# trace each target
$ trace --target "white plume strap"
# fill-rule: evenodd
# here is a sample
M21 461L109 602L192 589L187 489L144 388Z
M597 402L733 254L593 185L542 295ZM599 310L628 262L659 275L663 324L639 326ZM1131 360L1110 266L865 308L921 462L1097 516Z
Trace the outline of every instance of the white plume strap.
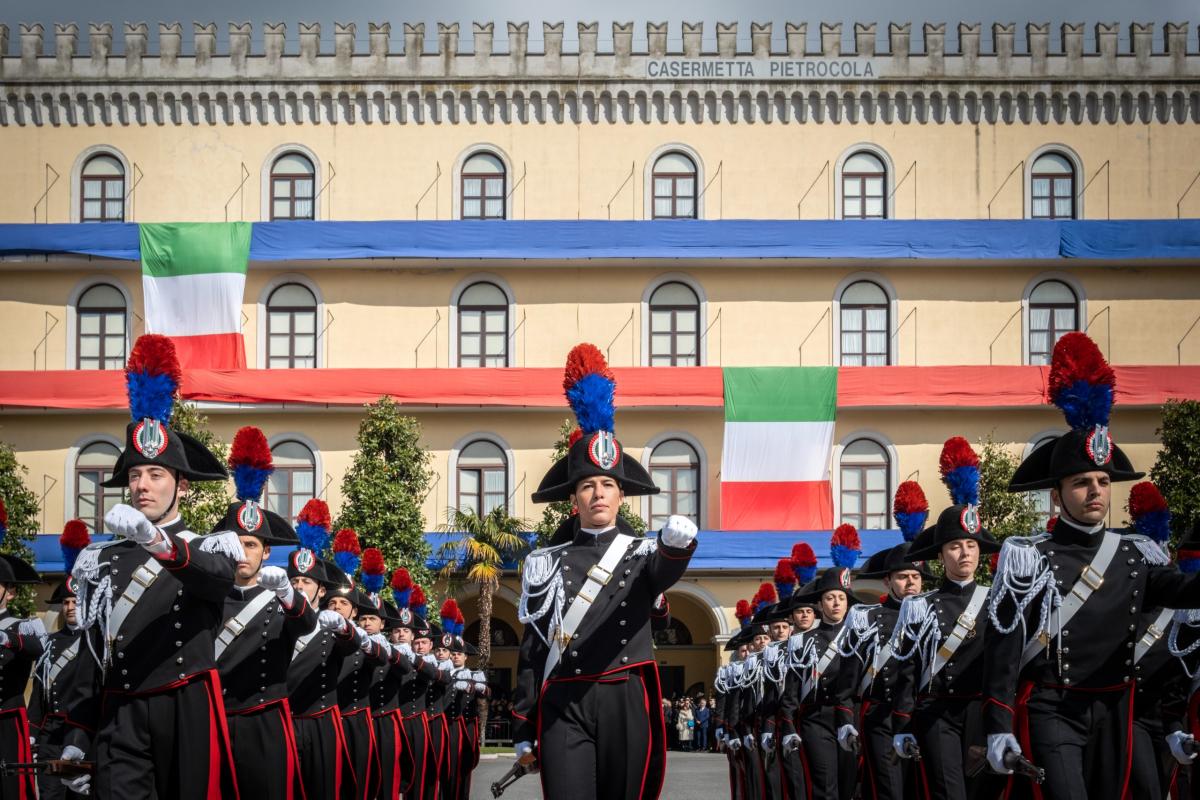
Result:
M1023 641L1027 643L1042 632L1049 630L1051 614L1057 611L1062 601L1049 561L1035 545L1049 537L1043 535L1032 537L1011 537L1005 541L1000 551L997 568L988 600L989 618L998 633L1007 634L1021 627ZM1025 609L1040 595L1038 623L1033 631L1026 630ZM1011 600L1014 606L1013 618L1003 622L999 616L999 608L1006 599Z

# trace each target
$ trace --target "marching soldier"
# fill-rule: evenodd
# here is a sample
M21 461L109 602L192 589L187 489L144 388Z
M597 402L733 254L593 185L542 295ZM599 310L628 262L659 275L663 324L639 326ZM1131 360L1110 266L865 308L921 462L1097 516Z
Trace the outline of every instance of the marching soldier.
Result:
M969 797L992 796L1005 785L985 776L969 780L964 768L969 746L979 744L974 740L985 659L988 587L974 583L981 556L997 552L1001 547L981 526L978 513L978 458L965 440L958 436L945 443L941 459L943 478L950 489L953 505L940 513L935 525L921 532L908 555L915 560L940 560L945 575L937 591L904 600L891 645L900 665L892 714L894 728L893 747L899 758L910 758L915 744L921 755L920 768L927 794L935 800L965 800Z
M31 565L14 555L0 553L0 735L0 760L15 762L28 762L33 760L30 744L30 728L24 693L34 664L44 652L46 632L40 620L18 618L9 611L8 604L15 596L19 585L40 583L41 579ZM0 777L0 798L31 798L36 796L36 782L32 774L25 773ZM0 499L0 541L7 535L7 513Z
M300 543L289 522L260 504L261 494L274 467L266 437L259 428L244 427L235 434L229 460L238 497L214 529L218 533L230 531L238 536L246 557L237 564L233 586L225 598L223 622L217 634L215 650L240 796L257 800L304 798L299 760L285 678L297 640L313 631L317 623L316 612L291 585L286 570L265 565L273 545L292 546Z
M454 670L456 697L456 714L460 730L460 754L456 771L454 800L468 800L470 794L471 776L478 763L480 752L479 717L479 700L489 698L491 693L486 681L486 675L480 670L472 670L467 667L467 658L480 654L477 648L462 638L463 621L460 611L456 624L458 631L451 649L451 659Z
M723 649L732 653L730 662L720 667L714 680L714 703L713 712L714 738L718 747L727 756L731 800L743 800L744 792L742 787L741 770L737 757L739 748L734 746L731 732L734 728L733 713L733 697L736 690L737 677L736 672L740 669L741 663L747 654L745 629L741 629L730 638ZM744 599L739 604L749 604Z
M1200 582L1164 564L1161 551L1105 530L1112 482L1134 480L1142 476L1112 439L1108 427L1114 387L1114 374L1093 342L1083 333L1068 333L1055 344L1049 379L1050 399L1064 411L1072 431L1036 448L1014 473L1009 491L1049 490L1061 514L1049 535L1005 540L989 601L990 623L984 644L990 654L985 679L985 725L988 736L988 762L997 772L1011 772L1012 753L1023 754L1046 771L1042 793L1049 797L1119 797L1128 790L1130 756L1128 731L1111 724L1121 706L1129 703L1140 613L1156 607L1191 608L1200 605Z
M126 370L132 420L126 428L125 446L105 487L127 487L133 505L117 504L105 516L105 529L115 535L112 541L90 545L77 559L73 571L88 657L79 664L78 695L68 712L64 760L94 760L97 766L93 791L100 798L162 797L191 798L236 797L237 793L214 650L215 633L223 621L223 603L233 584L235 565L246 557L236 534L227 533L198 538L180 516L179 503L194 481L225 481L225 467L202 443L169 426L181 376L171 339L147 334L135 342ZM82 791L90 775L71 781L73 790Z
M66 710L73 704L78 685L77 667L80 662L80 632L78 627L77 598L71 571L78 554L88 545L90 538L86 524L78 519L67 521L60 539L60 546L63 554L65 578L56 588L48 602L49 607L60 609L62 628L47 638L44 652L35 665L29 708L31 730L36 740L36 750L39 761L60 758L64 746ZM47 800L82 796L68 790L58 777L47 773L38 773L38 797Z
M401 707L401 689L403 684L413 680L415 668L411 646L414 621L413 613L407 606L399 608L383 600L380 604L379 618L381 626L391 640L391 658L387 664L377 665L371 685L371 712L374 719L380 759L380 784L378 796L381 800L395 800L403 789L405 776L412 776L414 769L412 739L406 738ZM409 581L408 572L401 568L394 571L391 584L397 600L402 596L400 576ZM369 615L363 622L364 628L373 633L373 621ZM411 581L403 593L404 597L411 589Z
M446 746L445 701L450 683L448 642L441 641L444 634L438 627L426 620L426 624L415 631L413 649L426 667L432 666L436 671L436 676L431 679L420 673L417 687L424 692L419 701L422 709L421 715L425 730L424 751L425 775L421 793L412 795L427 800L434 800L439 797ZM421 590L419 586L414 588L414 593Z
M579 513L559 528L549 546L532 552L525 561L519 616L525 627L519 658L514 704L516 753L525 763L540 762L543 792L549 797L608 798L655 798L661 790L665 768L665 742L657 667L651 647L650 610L657 596L671 587L683 574L695 548L696 526L684 517L671 517L656 539L639 538L617 514L626 496L654 494L659 490L642 465L627 456L614 434L614 379L598 349L591 345L579 345L569 354L564 387L581 429L564 457L552 466L533 496L534 502L572 501Z

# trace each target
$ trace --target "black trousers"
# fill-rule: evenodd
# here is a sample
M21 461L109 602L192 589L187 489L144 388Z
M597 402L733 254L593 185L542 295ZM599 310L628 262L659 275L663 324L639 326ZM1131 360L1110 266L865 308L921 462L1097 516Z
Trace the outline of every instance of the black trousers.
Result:
M539 755L543 793L546 798L570 798L574 800L633 800L645 796L649 788L661 786L663 765L652 763L650 722L645 684L639 672L621 674L615 680L549 682L542 695L539 731ZM658 697L650 697L649 702L661 704Z
M400 712L396 710L373 716L376 741L380 764L380 778L376 797L380 800L397 800L402 789L404 772L403 763L406 759L411 760L412 755L409 749L404 746Z
M918 795L917 770L913 762L894 757L892 742L895 731L892 720L891 705L864 701L864 711L861 717L863 752L862 797L866 800L901 800Z
M440 772L439 787L439 797L443 800L456 800L465 767L463 759L463 730L460 717L445 717L445 732L446 740Z
M424 712L402 719L403 747L411 754L410 758L401 760L402 774L402 790L406 799L427 797L426 783L432 785L436 780L436 764L428 744L429 736L428 720Z
M430 761L427 767L427 776L422 797L426 800L437 800L441 795L441 785L445 777L443 772L444 768L447 743L446 718L442 713L429 716L428 721L428 736L426 742L426 747Z
M136 695L107 691L104 696L101 720L96 736L95 755L97 772L93 780L92 797L104 800L131 800L135 798L154 798L158 800L214 800L236 796L232 759L218 680L214 671L167 691Z
M59 758L64 747L63 742L67 727L62 716L48 716L39 728L31 726L31 733L36 740L35 749L37 760L44 761ZM75 800L86 796L68 790L59 777L45 773L38 773L37 780L39 800ZM0 788L0 798L10 797Z
M295 717L294 726L298 752L300 757L300 768L307 800L339 800L343 784L354 785L347 754L340 714L337 708L333 707L317 716ZM256 800L251 797L243 800Z
M744 728L742 732L742 741L741 754L744 766L743 777L745 796L750 800L762 800L766 797L765 792L762 752L759 745L759 736L754 728ZM744 741L748 735L753 742L754 746L747 746Z
M927 697L919 700L908 729L917 737L922 757L918 770L924 794L932 800L987 800L1004 796L1008 778L985 770L974 778L967 778L963 767L970 746L986 746L986 737L979 722L979 701L974 699L956 699Z
M856 788L858 765L858 757L856 753L843 751L837 742L835 713L832 706L804 706L800 713L797 727L802 740L812 791L813 800L850 800Z
M807 780L803 760L803 744L799 750L787 751L782 748L782 736L780 736L780 766L782 774L782 784L788 800L807 800L808 794Z
M300 765L294 732L294 723L285 701L279 701L245 713L229 712L227 718L239 795L246 800L293 800L304 797L301 787Z
M375 730L368 707L358 711L342 714L342 727L354 780L352 786L350 781L343 781L341 795L346 800L369 800L374 797L378 789L378 755L376 751Z
M1026 703L1029 760L1045 770L1046 779L1040 790L1045 800L1117 800L1122 797L1128 776L1129 742L1124 726L1114 722L1122 718L1122 703L1127 707L1132 698L1129 689L1108 692L1053 689L1034 687Z

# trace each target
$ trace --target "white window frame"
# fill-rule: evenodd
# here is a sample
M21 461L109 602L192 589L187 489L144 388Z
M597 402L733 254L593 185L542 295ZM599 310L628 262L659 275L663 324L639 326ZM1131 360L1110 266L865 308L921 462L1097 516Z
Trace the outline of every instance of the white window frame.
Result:
M324 298L317 283L302 273L282 273L271 278L263 287L258 296L256 307L256 353L255 362L258 369L267 369L267 303L273 292L282 286L288 284L302 285L312 293L316 301L316 368L325 368L325 326L326 310Z
M325 476L322 453L315 440L305 434L295 431L275 433L268 438L268 446L271 450L279 444L290 441L295 441L307 447L314 456L314 498L323 498L325 491ZM288 520L291 524L295 520Z
M486 441L495 445L503 452L506 461L505 480L506 511L510 515L514 515L515 487L514 481L515 465L515 457L513 451L506 440L497 434L486 431L477 431L459 438L450 449L448 453L447 493L446 510L453 509L457 495L457 478L458 462L461 451L476 441Z
M464 166L471 157L481 154L491 155L499 159L505 171L505 220L513 220L513 199L515 192L514 173L512 160L502 148L490 142L480 142L471 145L463 150L456 159L452 168L451 181L451 220L462 220L461 207L461 179Z
M87 147L77 157L70 172L70 223L81 223L81 184L83 168L94 156L107 155L119 160L124 172L123 221L127 223L132 222L132 172L131 163L119 149L110 145L102 144Z
M835 288L832 301L833 331L833 366L840 366L841 352L841 319L840 315L842 295L852 284L863 281L874 283L884 292L888 302L888 332L889 342L887 367L899 363L899 344L898 340L899 316L898 300L893 284L882 275L870 272L857 272L847 276L840 281Z
M313 220L320 220L320 203L323 192L322 175L322 163L313 150L303 144L289 143L275 148L269 152L262 163L260 181L260 222L271 222L271 176L274 164L281 156L294 152L307 158L314 167L314 175Z
M667 283L680 283L689 287L697 295L699 306L698 324L699 332L697 367L708 365L707 347L708 333L708 300L702 284L686 273L666 273L656 277L648 283L643 292L640 305L641 324L641 366L650 366L650 337L651 333L650 300L655 291Z
M1073 219L1085 219L1084 212L1084 165L1082 159L1074 149L1067 145L1060 143L1049 143L1037 148L1026 159L1024 169L1024 219L1032 219L1032 183L1033 167L1038 158L1049 153L1054 153L1064 157L1071 162L1074 173L1074 214Z
M76 283L69 294L67 302L66 327L65 368L71 371L77 371L78 307L79 301L88 290L98 285L108 285L118 290L124 298L126 311L125 316L125 358L127 359L133 343L133 301L129 290L125 283L114 276L107 274L91 275Z
M1022 320L1021 361L1022 365L1029 365L1030 361L1029 340L1031 295L1036 287L1047 281L1057 281L1067 285L1075 294L1077 299L1078 331L1085 331L1088 325L1087 308L1087 297L1082 284L1076 277L1064 272L1051 271L1037 274L1025 286L1022 294L1021 305Z
M874 442L884 449L888 458L888 483L889 501L886 505L887 512L888 530L895 527L891 498L899 484L898 454L894 445L888 437L878 431L867 429L860 429L847 434L833 448L831 469L830 470L835 515L837 524L841 524L842 516L840 497L840 478L842 455L845 447L856 441L865 439Z
M83 436L76 440L67 450L64 475L63 519L64 523L75 518L75 499L77 491L76 480L76 463L81 451L92 444L102 443L114 446L119 453L123 450L124 442L116 437L108 434L92 433Z
M643 186L643 200L642 219L647 220L654 220L653 211L653 177L655 165L660 158L668 153L677 152L691 159L696 169L696 220L705 219L705 177L706 171L703 159L695 148L681 142L673 142L658 146L650 153L644 165ZM662 222L668 222L671 220L656 220Z
M835 162L834 173L835 204L833 218L839 220L843 219L843 186L842 175L845 162L856 153L865 152L880 159L884 166L884 192L885 220L895 219L895 209L894 194L896 177L894 164L888 152L878 145L868 142L860 142L844 150Z
M680 440L692 447L698 457L699 501L697 523L700 529L705 529L708 522L708 508L710 501L709 460L703 444L693 435L681 430L671 430L661 432L648 440L643 449L639 461L649 474L651 456L655 448L669 440ZM645 523L649 526L650 518L650 496L641 497L640 515Z
M449 309L449 357L448 366L458 369L459 346L458 339L459 331L458 314L461 297L468 288L476 283L485 282L495 285L505 294L507 302L507 322L508 340L506 348L506 360L505 367L515 367L516 307L515 296L510 284L498 275L491 273L474 273L463 278L454 288L451 294Z

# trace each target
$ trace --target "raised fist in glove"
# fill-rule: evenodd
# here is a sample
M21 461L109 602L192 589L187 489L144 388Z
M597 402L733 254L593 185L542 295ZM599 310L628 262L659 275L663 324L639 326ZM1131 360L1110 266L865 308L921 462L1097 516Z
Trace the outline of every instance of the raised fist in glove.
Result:
M400 642L393 645L394 650L408 658L411 661L415 661L415 655L409 643Z
M1023 753L1017 738L1011 734L990 734L987 739L987 760L992 771L1002 774L1011 774L1012 770L1005 765L1004 758L1007 752Z
M350 625L353 630L353 635L356 643L363 652L369 653L374 650L374 644L365 630L356 624L350 622Z
M1187 765L1192 763L1196 758L1196 752L1188 753L1184 748L1184 743L1190 743L1194 742L1194 736L1183 731L1175 731L1165 737L1168 744L1172 757L1181 765Z
M683 516L671 515L659 534L664 545L675 548L682 549L689 547L697 534L699 528L689 519Z
M901 733L893 736L892 746L896 755L901 758L909 758L908 750L918 745L915 736L910 733Z
M144 546L153 543L160 534L157 528L146 517L142 512L126 504L117 504L104 515L105 530L113 534L130 540Z
M454 690L466 692L470 690L472 684L465 678L469 678L469 671L460 671L455 674L456 679L453 685Z
M773 742L773 733L769 732L764 732L761 736L761 746L764 751L768 751L771 749Z
M324 630L331 631L335 633L343 633L347 627L347 621L338 612L327 609L319 612L318 617L318 624Z
M61 783L71 791L79 794L86 795L90 793L91 774L84 774L68 778L60 778ZM62 750L60 758L65 761L81 762L84 758L84 752L74 745L69 745Z
M747 734L743 739L743 743L745 747L749 750L755 749L757 743L753 734Z
M860 735L854 725L847 724L842 726L838 729L837 736L839 747L848 752L853 750L854 746L851 737L857 738Z
M787 752L798 750L801 744L801 738L798 734L792 733L784 737L781 743L783 750Z

